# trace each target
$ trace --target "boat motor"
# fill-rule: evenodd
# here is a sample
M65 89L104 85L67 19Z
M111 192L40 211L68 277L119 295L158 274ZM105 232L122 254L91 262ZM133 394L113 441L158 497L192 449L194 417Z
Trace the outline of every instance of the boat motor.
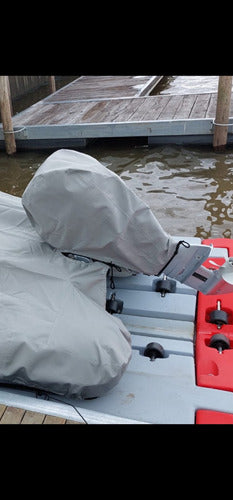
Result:
M151 210L125 183L119 176L90 156L76 151L61 149L51 154L40 166L24 191L22 198L22 204L33 227L43 241L63 253L77 254L114 267L114 275L117 266L131 273L142 273L147 275L158 276L162 273L206 294L212 294L233 292L233 260L229 259L222 267L213 271L201 265L211 253L211 245L193 245L183 241L179 241L165 232ZM171 291L163 279L161 294ZM119 308L112 298L112 303L114 310Z
M161 271L165 273L168 277L174 278L180 282L185 284L207 295L212 295L229 293L233 293L233 258L231 257L218 269L214 270L206 268L205 266L201 265L208 257L213 246L190 244L184 241L179 241L174 254L167 264Z

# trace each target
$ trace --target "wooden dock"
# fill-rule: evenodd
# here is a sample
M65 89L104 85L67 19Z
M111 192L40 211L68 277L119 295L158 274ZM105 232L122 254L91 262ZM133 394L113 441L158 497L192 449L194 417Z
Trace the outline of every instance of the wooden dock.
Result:
M85 147L90 140L106 138L143 137L151 144L173 143L178 144L212 144L217 97L217 92L209 93L174 95L148 95L162 77L150 76L82 76L13 117L13 122L17 147L21 149L32 149L58 147ZM4 138L2 128L0 128L0 149L4 149ZM228 143L233 141L233 127L229 126ZM229 124L233 125L233 101L231 105Z
M47 415L43 413L27 410L20 408L0 404L0 425L19 424L25 425L36 424L63 424L79 424L84 423L79 421L64 418L52 415Z

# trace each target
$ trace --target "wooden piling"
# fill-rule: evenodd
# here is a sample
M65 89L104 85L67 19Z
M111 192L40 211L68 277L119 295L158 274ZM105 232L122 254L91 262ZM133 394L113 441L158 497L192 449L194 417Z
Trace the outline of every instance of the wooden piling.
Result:
M9 92L9 85L8 76L0 76L0 103L1 119L3 127L6 151L10 155L16 153L16 144L15 139L12 122L11 110L11 106Z
M49 83L50 91L51 93L56 92L56 87L55 76L49 76Z
M214 130L213 147L215 151L224 151L225 147L227 143L227 139L229 116L230 104L231 100L232 80L232 76L219 76L216 114L214 126Z

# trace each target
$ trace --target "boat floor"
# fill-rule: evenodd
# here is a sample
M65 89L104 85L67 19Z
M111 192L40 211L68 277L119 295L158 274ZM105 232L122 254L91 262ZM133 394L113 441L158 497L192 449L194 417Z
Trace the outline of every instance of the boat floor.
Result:
M125 372L117 385L102 397L90 400L67 399L53 394L17 386L0 385L1 423L7 423L7 414L12 423L16 414L16 423L30 423L30 416L32 423L70 423L109 424L194 424L197 410L202 409L229 413L233 413L233 394L229 391L197 386L196 381L194 348L195 340L196 291L187 286L177 282L175 293L166 293L164 297L156 289L157 277L139 274L135 276L114 278L116 297L124 301L123 313L118 315L131 333L132 341L132 357ZM164 350L164 358L152 361L144 355L145 346L152 341L160 343ZM211 257L226 257L227 250L223 248L213 248ZM200 238L185 238L191 243L200 243ZM108 299L113 291L108 287ZM37 419L32 416L32 412L37 413Z

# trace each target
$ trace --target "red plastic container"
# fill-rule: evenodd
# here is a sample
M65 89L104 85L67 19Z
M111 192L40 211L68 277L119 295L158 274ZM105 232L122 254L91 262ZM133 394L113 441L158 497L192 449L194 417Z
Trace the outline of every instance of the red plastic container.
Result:
M197 385L225 390L233 392L233 293L214 295L204 295L199 291L197 301L196 326L195 360L196 362L196 381ZM220 352L214 347L209 346L212 336L217 334L222 334L230 341L230 348ZM207 240L203 240L202 244L212 244L217 248L227 248L229 256L233 256L233 240L227 239L211 239ZM220 326L212 322L212 318L213 312L219 308L226 313L227 323ZM204 264L207 268L217 269L217 266L224 264L225 259L221 257L213 257L206 260Z
M224 350L220 353L215 347L209 347L209 344L212 333L210 332L206 334L203 333L196 343L196 379L197 385L207 387L229 391L233 391L233 333L228 337L230 341L230 349Z
M233 414L225 413L216 411L208 410L197 410L196 413L196 424L233 424Z
M228 251L228 255L229 257L233 256L233 239L225 238L217 238L215 239L208 239L202 240L202 244L209 245L213 244L212 245L217 248L226 248Z

